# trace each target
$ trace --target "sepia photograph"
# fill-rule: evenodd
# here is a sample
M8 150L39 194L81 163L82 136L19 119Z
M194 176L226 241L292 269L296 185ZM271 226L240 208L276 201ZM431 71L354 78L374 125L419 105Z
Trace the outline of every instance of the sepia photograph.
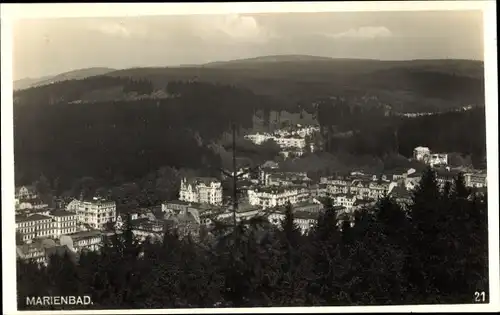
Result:
M344 3L345 9L318 9L286 10L286 5L256 4L255 13L243 4L186 4L186 10L175 4L152 5L147 14L124 4L112 4L100 14L98 3L65 5L68 15L48 8L46 17L34 13L11 19L9 31L2 30L2 60L8 34L11 76L7 85L2 75L2 115L9 114L9 127L2 118L2 224L4 273L12 280L3 288L12 291L12 311L117 311L199 310L216 313L256 308L299 308L304 312L314 312L318 306L339 307L448 305L482 310L498 305L498 137L497 100L487 94L497 89L496 52L486 53L487 41L496 41L496 25L490 38L486 34L486 8L496 10L494 1L469 1L454 9L451 2L427 1L414 11L410 1L383 3ZM494 75L487 75L486 55L494 57Z

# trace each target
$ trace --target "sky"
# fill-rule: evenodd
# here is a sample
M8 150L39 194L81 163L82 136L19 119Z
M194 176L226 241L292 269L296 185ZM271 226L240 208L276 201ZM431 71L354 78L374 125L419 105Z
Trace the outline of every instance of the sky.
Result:
M13 76L15 80L28 77L35 78L90 67L107 67L120 69L135 67L158 67L194 64L270 55L299 54L343 58L362 58L388 60L433 59L466 59L483 60L483 23L481 11L422 11L378 12L343 12L246 14L124 17L106 18L60 18L16 21L14 25L13 54Z

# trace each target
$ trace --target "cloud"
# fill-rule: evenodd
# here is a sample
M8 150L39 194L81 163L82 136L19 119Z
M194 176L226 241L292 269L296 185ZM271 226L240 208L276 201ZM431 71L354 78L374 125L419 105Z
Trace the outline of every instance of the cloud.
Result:
M266 29L260 25L254 17L235 14L230 15L218 16L208 16L199 26L203 38L204 37L212 37L211 38L222 35L228 39L236 41L253 42L259 42L266 41L272 34Z
M97 31L101 33L106 35L115 37L128 38L134 36L141 36L147 33L143 28L139 27L139 25L128 25L123 22L91 22L88 27L92 30Z
M356 29L350 29L344 32L333 34L327 34L328 37L337 38L343 38L366 39L371 39L383 37L392 37L392 32L388 28L381 26L368 26L366 27L360 27Z

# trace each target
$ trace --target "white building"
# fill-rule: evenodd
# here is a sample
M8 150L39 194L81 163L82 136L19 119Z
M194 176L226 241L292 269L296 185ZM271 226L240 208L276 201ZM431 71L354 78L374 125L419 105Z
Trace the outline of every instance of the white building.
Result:
M30 186L21 186L16 188L15 191L15 198L19 199L20 200L28 200L35 199L39 196L38 195L34 186L28 185Z
M60 245L65 245L74 252L81 252L82 250L95 251L99 250L103 243L103 235L101 231L97 230L92 230L90 231L83 231L74 233L67 235L61 236L60 241Z
M56 238L62 235L76 232L77 228L77 217L76 213L63 210L55 210L47 213L37 213L21 215L16 215L15 222L16 232L20 234L22 241L27 242L40 238Z
M446 154L438 153L434 153L429 156L427 161L425 162L432 167L436 166L437 165L447 165L448 163L448 155Z
M184 178L181 182L180 189L180 195L179 200L189 202L210 204L214 205L218 205L222 204L222 185L220 181L215 178L197 177L199 178L188 179Z
M310 198L310 192L308 188L302 187L288 186L290 187L266 187L250 189L248 191L248 201L251 205L260 206L263 208L269 208L279 206L285 206L289 201L292 205L295 204L306 201Z
M274 137L274 139L273 139L280 147L285 148L296 148L300 150L304 149L306 145L305 139L297 137L293 137L289 136L290 137Z
M339 182L332 183L327 185L328 193L331 195L344 194L348 194L350 190L350 183L349 183L346 181L337 181Z
M333 197L332 198L333 204L337 206L341 206L345 208L346 210L350 210L354 205L357 199L356 195L352 194L347 194L343 195L337 195Z
M300 229L302 234L307 234L317 223L318 218L319 214L318 212L294 211L294 222ZM274 225L279 226L285 217L284 211L277 211L269 214L268 217L268 221Z
M414 159L418 160L419 161L425 161L425 159L429 156L431 152L429 148L427 147L423 147L419 146L414 149L413 154Z
M258 133L256 134L245 135L244 138L251 141L256 144L259 145L265 142L266 141L274 138L273 136L267 133L263 133L263 134Z
M60 237L61 235L65 235L77 232L78 217L76 213L64 210L55 210L51 212L50 211L49 216L53 218L54 234L55 237Z
M116 220L116 204L114 201L110 201L95 197L91 200L74 200L67 205L66 209L69 211L74 211L77 213L79 222L90 226L95 229L104 229L107 223L110 222L114 223Z
M482 188L487 187L487 174L485 173L477 173L469 172L464 174L464 178L465 184L467 187L474 188Z
M407 176L404 180L404 185L406 189L406 190L411 191L417 188L417 187L420 183L421 179L421 174L419 173L412 173L408 175Z
M306 136L310 136L317 132L319 132L320 128L316 126L302 126L298 125L299 129L296 132L300 137L305 138Z
M20 234L22 241L26 242L30 242L34 239L41 238L54 238L56 233L52 218L50 216L39 214L34 214L32 215L16 215L15 222L16 232Z

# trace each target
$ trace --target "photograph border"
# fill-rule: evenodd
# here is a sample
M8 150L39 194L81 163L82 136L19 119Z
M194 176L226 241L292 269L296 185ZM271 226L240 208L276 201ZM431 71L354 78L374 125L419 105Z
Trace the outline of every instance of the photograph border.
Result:
M379 2L372 1L368 2L311 2L293 3L285 2L263 3L230 3L142 4L136 3L88 4L1 4L1 48L2 128L1 132L2 146L2 227L3 309L5 314L45 314L144 314L167 313L177 314L189 312L198 314L213 313L291 313L330 312L334 313L371 312L414 312L435 311L439 312L490 311L500 311L499 235L498 190L498 92L496 25L496 1L403 1ZM432 305L378 306L298 307L246 308L167 309L76 311L17 311L16 286L16 265L14 240L15 225L13 212L14 204L14 182L13 123L12 39L13 21L17 19L29 19L75 17L119 17L175 15L249 13L324 12L385 11L442 11L445 10L483 10L486 127L488 192L488 219L490 304Z

